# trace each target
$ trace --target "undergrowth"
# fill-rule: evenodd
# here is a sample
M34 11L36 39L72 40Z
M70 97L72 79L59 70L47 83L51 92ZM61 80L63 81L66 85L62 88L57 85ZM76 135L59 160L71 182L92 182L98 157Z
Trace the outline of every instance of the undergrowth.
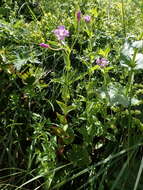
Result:
M113 190L143 190L143 177L142 173L143 167L142 149L143 141L143 120L142 116L143 108L143 83L142 79L143 61L143 2L139 0L108 0L104 1L100 0L59 0L51 1L42 0L36 1L28 0L10 1L1 0L0 6L0 119L0 190L48 190L57 189L62 190L66 189Z

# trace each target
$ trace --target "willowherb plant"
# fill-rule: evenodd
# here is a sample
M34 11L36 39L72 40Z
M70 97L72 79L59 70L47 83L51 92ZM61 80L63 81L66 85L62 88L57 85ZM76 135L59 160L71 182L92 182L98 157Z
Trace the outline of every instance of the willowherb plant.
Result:
M96 60L96 64L102 67L105 67L109 65L109 61L107 59L103 58L99 58Z
M80 22L82 15L81 11L78 11L76 14L77 21Z
M69 31L65 29L65 26L58 26L58 28L53 31L53 32L57 38L58 40L63 41L65 38L66 37L70 36L69 35Z
M85 21L85 22L89 23L91 20L91 16L87 15L83 16L83 17Z
M22 13L23 8L27 12L26 19L30 14L31 21L25 23L24 13L22 17L16 15L7 16L6 13L13 4L4 0L4 11L2 11L0 29L1 48L0 53L0 73L1 77L0 86L0 106L1 112L0 116L1 122L0 149L2 153L0 157L0 165L2 173L0 177L0 188L13 190L24 189L39 189L43 190L52 189L95 189L99 190L104 189L127 189L142 190L143 185L141 180L142 166L141 158L142 152L142 132L143 128L142 111L142 96L143 92L142 77L143 62L142 47L142 37L134 36L138 40L132 44L132 38L128 45L123 48L120 55L121 46L125 40L122 27L123 19L127 19L126 24L126 34L131 33L140 33L142 20L140 16L131 17L133 13L139 13L139 9L135 8L131 1L126 2L131 9L123 9L119 1L107 7L107 0L103 1L99 1L93 4L93 0L85 1L51 1L41 0L37 8L40 12L36 15L29 1L20 4L20 8L15 9ZM20 168L20 173L17 173L13 167ZM134 23L131 27L128 23ZM129 15L128 19L125 15ZM108 4L113 1L108 1ZM123 12L125 17L122 16Z
M44 48L50 48L50 45L49 44L41 43L38 45Z

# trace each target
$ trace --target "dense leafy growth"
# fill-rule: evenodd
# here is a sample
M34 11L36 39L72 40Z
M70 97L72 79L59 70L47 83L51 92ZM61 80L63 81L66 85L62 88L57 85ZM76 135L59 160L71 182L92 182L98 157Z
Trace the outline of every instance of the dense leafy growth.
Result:
M43 0L37 1L29 0L1 0L0 5L0 118L0 190L44 190L61 189L122 190L143 190L143 177L142 173L143 167L142 149L143 141L143 82L142 78L143 70L143 2L139 0Z

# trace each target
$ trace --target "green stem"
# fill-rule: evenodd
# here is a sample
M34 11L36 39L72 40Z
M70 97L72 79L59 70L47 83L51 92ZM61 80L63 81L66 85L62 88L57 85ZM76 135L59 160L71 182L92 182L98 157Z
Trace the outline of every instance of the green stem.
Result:
M106 71L102 74L105 74L103 75L104 79L104 86L107 98L109 103L110 103L110 97L108 91L108 73Z
M71 52L73 50L74 46L78 39L80 30L80 22L81 21L77 22L76 33L76 38L75 38L71 47Z
M134 80L134 72L132 68L129 79L130 79L129 83L130 81L129 90L129 115L128 130L128 147L130 147L130 141L131 133L130 135L131 132L132 122L131 107L132 101L133 93L132 89Z
M110 22L110 14L111 4L111 0L108 1L108 6L107 10L108 14L108 19Z
M129 71L129 75L127 87L126 95L130 94L128 95L130 95L133 83L134 79L134 73L135 61L138 50L138 49L135 50L131 63L130 67L131 65L131 70Z
M124 35L126 38L126 29L125 16L125 9L124 0L121 0L122 8L122 22Z
M108 79L108 75L107 71L104 71L103 73L104 81L104 85L106 97L106 105L105 103L103 110L104 108L104 124L107 117L107 111L108 103L109 105L111 101L110 100L110 96L108 92L108 83L109 83Z
M70 54L70 50L68 49L63 51L63 56L65 65L64 78L64 83L62 91L63 101L64 99L65 104L67 104L67 103L70 98L69 87L70 89L70 77L71 67Z
M70 71L71 67L70 57L70 53L66 51L64 51L63 54L65 66L65 68L67 72Z
M137 48L134 53L133 58L131 62L131 69L129 73L128 86L127 91L127 95L129 98L129 108L128 106L129 113L128 128L128 148L130 147L131 139L131 132L132 122L131 107L133 95L133 89L132 91L134 80L134 71L135 63L136 55L138 51ZM128 156L128 160L129 160L130 154L129 152Z

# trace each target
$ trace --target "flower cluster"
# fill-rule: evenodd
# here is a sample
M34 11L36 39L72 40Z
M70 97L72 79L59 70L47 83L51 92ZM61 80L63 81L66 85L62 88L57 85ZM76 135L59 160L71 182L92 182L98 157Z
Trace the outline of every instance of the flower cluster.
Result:
M87 15L84 15L83 18L85 22L89 23L91 20L91 16ZM78 11L76 14L77 20L79 23L82 17L82 15L81 11Z
M58 28L53 31L58 40L62 41L66 38L64 37L67 37L69 36L69 31L65 29L65 26L58 26Z
M65 38L66 37L70 36L69 35L69 31L65 29L65 26L61 25L62 26L58 26L58 28L53 31L53 32L59 41L63 41ZM82 15L81 11L78 11L76 14L77 20L79 23L82 17ZM91 16L87 15L85 16L83 16L83 18L85 21L85 22L89 23L91 19ZM50 45L43 43L41 43L38 45L44 48L48 48L52 49L50 46Z
M91 17L92 16L87 15L83 17L86 23L87 21L87 23L90 22L91 18Z
M70 36L69 35L69 31L65 29L65 26L58 26L58 28L53 31L58 40L63 41L65 38L66 37ZM49 48L53 50L58 50L60 49L55 49L51 48L49 44L41 43L38 45L44 48Z
M103 58L99 58L96 60L96 64L102 67L106 67L109 63L109 61L107 59Z

